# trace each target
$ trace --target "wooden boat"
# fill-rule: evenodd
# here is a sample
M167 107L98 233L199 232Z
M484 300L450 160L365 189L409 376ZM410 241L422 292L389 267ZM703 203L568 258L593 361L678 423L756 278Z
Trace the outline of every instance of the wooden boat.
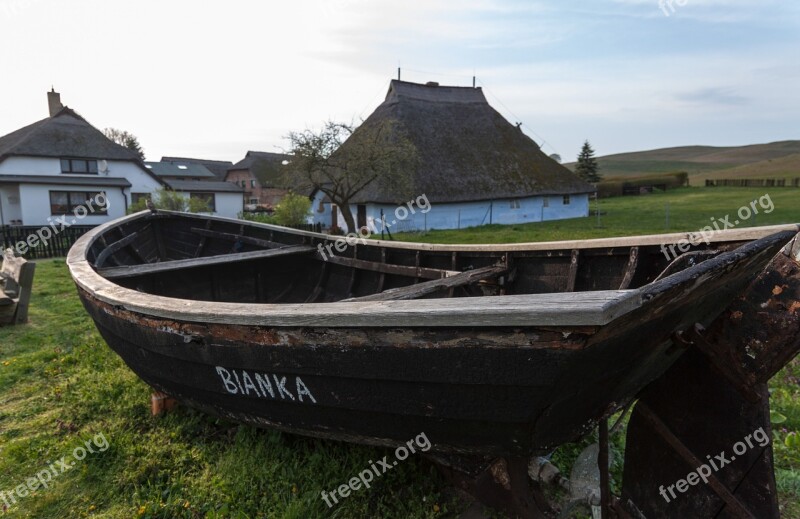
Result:
M400 445L424 431L438 454L521 456L547 452L559 444L579 439L668 369L681 354L671 338L685 329L711 322L799 232L797 224L718 232L672 261L662 247L693 236L682 234L550 243L471 246L417 244L366 240L329 248L337 237L230 219L161 211L139 213L102 225L83 236L70 251L68 264L84 305L106 341L146 383L190 406L233 420L299 434L376 445Z

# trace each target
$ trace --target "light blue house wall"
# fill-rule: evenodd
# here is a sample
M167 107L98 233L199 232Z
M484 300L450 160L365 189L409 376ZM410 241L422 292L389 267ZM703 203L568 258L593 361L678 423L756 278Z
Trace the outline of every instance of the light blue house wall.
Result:
M588 194L570 195L567 204L564 196L537 196L510 200L508 199L459 203L431 203L427 212L423 213L418 205L409 205L366 204L367 226L380 232L381 209L389 230L399 232L438 229L456 229L491 224L512 224L555 220L588 216L589 212ZM322 204L323 211L319 213L320 201L319 196L313 202L313 223L321 223L326 228L331 226L331 203ZM345 221L339 214L339 228L346 229ZM356 218L357 206L350 207Z

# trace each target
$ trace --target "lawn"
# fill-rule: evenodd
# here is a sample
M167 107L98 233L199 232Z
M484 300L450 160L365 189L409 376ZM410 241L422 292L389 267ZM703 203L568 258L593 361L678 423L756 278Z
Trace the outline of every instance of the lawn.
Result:
M737 212L743 206L749 206L750 202L763 199L763 206L756 202L758 213L739 223L738 227L800 222L800 190L791 188L683 188L639 197L618 197L599 200L600 218L596 216L597 202L591 202L591 217L565 220L513 225L490 225L458 230L433 230L423 233L408 233L396 235L394 239L432 243L512 243L652 234L685 231L696 231L711 223L711 219L718 220L730 216L728 221L732 224L739 219Z
M467 506L426 461L413 456L375 481L371 489L357 491L330 510L320 498L320 491L336 488L391 451L299 437L237 425L181 407L162 417L150 417L150 391L103 342L81 305L63 260L38 261L29 325L0 329L0 492L12 490L63 458L75 466L53 477L46 488L40 488L7 507L0 494L0 508L10 517L198 518L315 517L359 518L364 517L409 518L454 517ZM753 190L718 190L713 191L687 190L660 195L601 201L601 228L595 228L595 219L437 232L412 236L416 240L484 242L521 241L664 232L663 206L670 203L670 231L699 229L710 217L721 218L764 193ZM800 361L796 360L772 380L772 404L776 420L774 446L783 517L800 518L800 399ZM775 210L757 217L757 225L800 221L797 190L770 191ZM561 447L553 459L564 473L590 438L580 444ZM619 486L624 429L611 439L615 451L613 473L615 487ZM72 455L80 445L94 450L78 461Z

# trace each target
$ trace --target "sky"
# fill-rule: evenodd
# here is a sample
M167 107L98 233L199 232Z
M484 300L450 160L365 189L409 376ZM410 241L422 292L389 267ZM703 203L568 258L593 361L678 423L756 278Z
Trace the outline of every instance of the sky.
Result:
M249 150L281 152L288 147L287 133L318 128L327 120L360 122L382 101L400 66L402 80L471 87L473 75L492 106L538 142L544 151L573 161L587 138L599 155L692 144L731 146L800 138L800 2L785 0L579 0L562 1L466 0L309 0L277 1L137 0L0 0L0 136L48 116L46 93L53 86L66 104L99 128L114 127L134 133L151 161L166 155L237 161Z

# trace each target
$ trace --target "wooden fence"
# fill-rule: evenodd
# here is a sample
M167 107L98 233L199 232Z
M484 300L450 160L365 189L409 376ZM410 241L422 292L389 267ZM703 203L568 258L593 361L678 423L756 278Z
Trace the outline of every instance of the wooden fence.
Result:
M37 246L28 249L23 256L27 259L35 259L59 257L65 257L72 246L78 238L94 227L92 226L72 226L56 232L49 228L51 236L45 243L36 238ZM16 249L16 245L20 242L26 242L30 236L35 236L43 227L31 226L0 226L0 248L4 250L8 248ZM41 235L45 237L48 235L43 231Z
M800 187L800 178L783 178L777 179L773 178L753 179L706 179L705 184L706 187Z

